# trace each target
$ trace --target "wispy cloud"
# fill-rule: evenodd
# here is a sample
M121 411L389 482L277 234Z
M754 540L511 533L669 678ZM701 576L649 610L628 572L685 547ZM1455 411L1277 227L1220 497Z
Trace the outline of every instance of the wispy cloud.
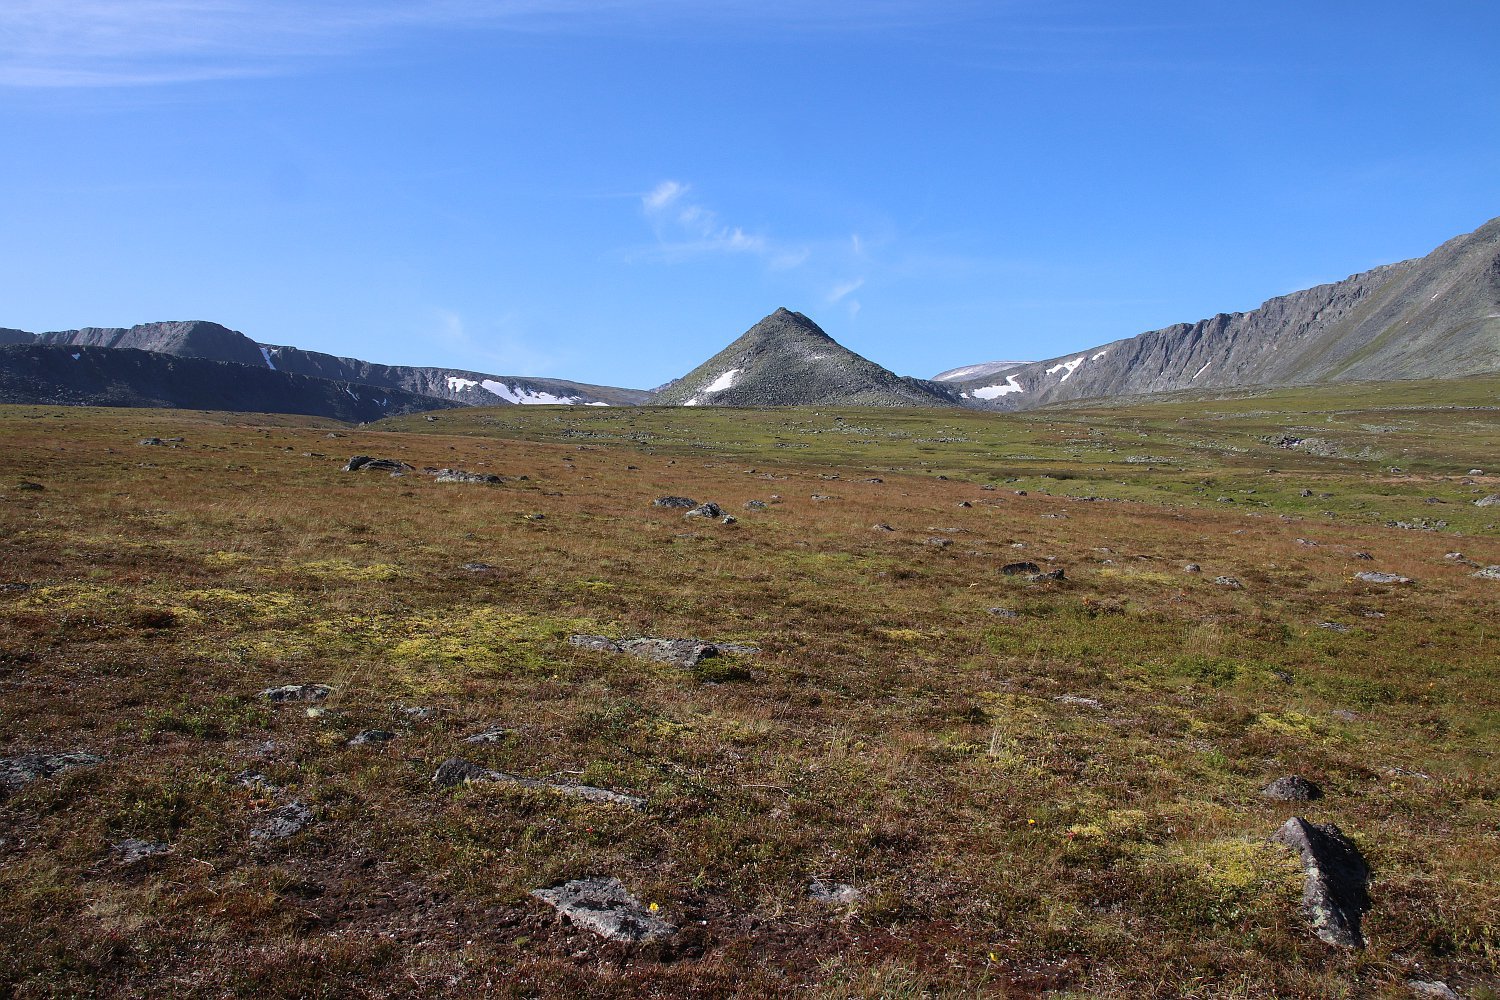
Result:
M837 284L828 292L827 299L828 303L836 303L861 288L865 283L865 278L861 277L856 279Z
M412 29L494 29L531 32L655 32L674 25L688 31L706 24L730 24L738 30L801 30L900 29L972 8L978 0L870 0L857 6L830 0L720 0L712 5L696 0L55 0L0 0L0 86L32 88L153 85L294 72L328 57L397 46L409 40Z
M745 253L772 257L778 260L787 259L788 250L774 246L764 235L748 233L743 228L723 223L718 214L692 197L690 185L674 180L665 180L641 197L642 207L656 234L655 256L675 260L719 253Z

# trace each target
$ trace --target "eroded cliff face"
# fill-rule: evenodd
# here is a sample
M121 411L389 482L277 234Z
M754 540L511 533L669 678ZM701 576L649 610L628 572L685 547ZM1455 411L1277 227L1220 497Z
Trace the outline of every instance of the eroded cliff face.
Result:
M1424 258L1385 266L1340 281L1275 298L1252 312L1223 314L1191 324L1180 324L955 385L966 405L1003 409L1029 408L1056 401L1202 388L1460 376L1500 371L1500 220L1494 220L1474 232L1448 242Z

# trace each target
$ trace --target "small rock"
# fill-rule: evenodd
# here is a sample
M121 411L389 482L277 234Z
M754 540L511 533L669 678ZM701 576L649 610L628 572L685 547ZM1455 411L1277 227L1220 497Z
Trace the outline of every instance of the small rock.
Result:
M1183 571L1187 573L1194 574L1201 573L1201 566L1196 563L1189 563L1183 566Z
M574 634L569 637L569 643L576 647L598 651L609 652L623 652L622 647L614 641L603 636L580 634Z
M532 890L531 895L555 908L562 919L608 940L635 944L646 943L670 937L677 932L676 926L656 915L631 894L619 880L611 877L578 879L550 888Z
M1487 566L1475 574L1480 580L1500 580L1500 566Z
M1017 612L1011 609L1003 607L992 607L987 609L988 613L995 616L1008 619L1018 619L1022 616Z
M744 505L744 509L751 511L763 511L769 509L769 505L763 501L757 499L748 501Z
M149 858L166 854L172 851L168 844L150 842L134 838L128 838L113 845L112 852L121 865L130 865Z
M667 508L687 509L697 507L698 502L690 498L678 496L664 496L653 501L653 506Z
M1223 586L1232 589L1239 589L1243 586L1237 578L1230 576L1220 576L1215 578L1213 582L1217 585Z
M1298 851L1306 877L1301 912L1319 938L1328 944L1349 948L1362 948L1364 943L1360 925L1362 916L1370 907L1367 889L1369 870L1366 861L1352 842L1333 824L1313 824L1301 817L1292 817L1273 835L1272 840Z
M883 522L872 525L870 531L891 532L895 530L893 527Z
M1040 568L1036 563L1027 561L1021 561L1007 564L1001 567L1001 573L1007 576L1030 575L1035 575L1040 573Z
M1412 979L1407 983L1415 996L1427 998L1437 998L1437 1000L1460 1000L1460 995L1445 983L1440 981L1427 981Z
M262 696L274 703L313 702L321 702L334 692L332 687L316 683L286 685L267 689L260 692Z
M278 786L274 785L266 775L254 769L245 769L235 775L232 780L238 786L252 790L270 792L276 791Z
M1260 791L1260 797L1276 801L1310 801L1322 798L1323 792L1316 784L1298 775L1290 775L1274 780Z
M951 539L936 537L926 539L927 545L943 548L950 547L953 543Z
M1315 541L1303 538L1297 538L1296 543L1305 547L1316 547L1320 544Z
M503 483L502 477L495 474L477 473L445 468L438 470L434 481L441 483L487 484L494 485Z
M475 573L484 573L494 571L496 567L487 563L475 561L463 564L460 569L466 572Z
M1410 584L1414 582L1412 579L1395 574L1373 571L1363 571L1355 574L1355 578L1365 582L1379 584Z
M138 446L162 446L164 443L161 438L153 437L138 440Z
M1361 551L1357 551L1352 554L1352 558L1363 561L1373 561L1373 556L1369 553Z
M717 519L723 516L724 512L716 503L710 502L706 502L686 512L683 517L687 518L700 517L710 519Z
M1313 491L1309 489L1304 489L1299 492L1299 496L1306 498L1313 496Z
M483 768L458 758L453 758L440 765L432 780L440 787L452 787L472 783L488 783L511 784L526 788L546 790L602 804L623 806L632 809L641 809L647 804L644 798L586 785L562 784L527 778Z
M530 521L542 521L546 519L545 514L534 512L523 515L523 519Z
M1065 694L1054 697L1054 701L1059 703L1096 710L1103 710L1103 705L1097 699L1069 694Z
M21 481L16 484L15 489L19 491L42 491L46 488L41 484L30 481Z
M721 523L725 525L732 525L737 523L737 518L732 515L726 515L721 519Z
M252 831L252 837L262 840L276 840L289 838L302 830L313 821L313 812L299 801L294 801L266 813L266 820Z
M411 722L429 722L435 720L445 713L443 709L427 706L399 706L397 712Z
M1016 490L1013 495L1024 497L1028 495L1028 492L1025 490Z
M497 725L492 725L481 731L464 739L464 743L475 744L493 744L503 742L510 734L510 729Z
M392 473L401 473L414 467L398 460L374 458L370 456L358 455L352 457L341 469L346 472L363 471L384 471Z
M1056 581L1062 581L1066 579L1065 572L1062 568L1058 568L1045 572L1034 573L1027 576L1028 581L1033 582Z
M972 503L968 501L961 501L956 505L960 508L972 508Z
M373 729L362 731L348 741L348 746L378 746L396 739L396 734L384 730Z
M1500 494L1496 494L1487 496L1481 499L1474 501L1474 505L1480 507L1487 507L1500 505Z
M1317 624L1319 628L1343 634L1350 632L1350 627L1341 623L1326 621Z
M822 502L836 499L834 496L819 494L814 494L810 497L813 501Z
M807 890L809 898L818 903L831 906L846 906L859 902L863 897L864 893L851 884L832 882L814 878L809 884Z
M485 776L496 773L459 758L453 758L442 763L434 774L433 782L440 787L453 787L477 780L485 780Z

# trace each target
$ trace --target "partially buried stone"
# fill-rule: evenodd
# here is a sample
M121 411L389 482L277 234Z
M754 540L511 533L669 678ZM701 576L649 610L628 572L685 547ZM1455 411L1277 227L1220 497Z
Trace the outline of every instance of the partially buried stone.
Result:
M472 573L482 573L491 572L497 569L493 565L477 561L463 564L460 568L464 571Z
M717 519L723 516L723 511L716 503L710 502L706 502L684 513L684 517L700 517L710 519Z
M464 743L475 744L492 744L501 742L510 735L510 730L502 726L492 725L479 732L464 739Z
M112 852L121 865L131 865L146 859L170 853L171 849L169 844L150 842L134 838L128 838L115 844Z
M395 739L396 734L383 730L374 729L363 731L348 741L348 746L375 746L382 745Z
M664 496L653 501L653 506L667 508L687 509L697 507L698 502L690 498L678 496Z
M1001 573L1007 576L1032 575L1040 573L1040 568L1036 563L1027 561L1008 563L1001 567Z
M846 906L857 902L863 897L863 893L853 885L828 881L814 878L808 885L808 896L816 902L831 906Z
M1410 584L1414 582L1412 579L1395 574L1375 571L1363 571L1355 574L1356 579L1369 583L1382 584Z
M646 943L670 937L677 932L676 926L658 916L631 894L618 879L601 877L573 880L554 887L532 890L531 895L555 908L562 919L609 940L634 944Z
M1488 566L1479 570L1472 575L1477 578L1500 581L1500 564L1493 566Z
M1323 793L1318 785L1298 775L1290 775L1274 780L1258 793L1264 798L1275 801L1312 801L1322 797Z
M1326 943L1344 948L1362 948L1364 944L1360 919L1370 906L1367 888L1369 876L1369 866L1354 844L1333 824L1314 824L1301 817L1292 817L1273 835L1272 840L1297 851L1306 876L1301 911L1317 936Z
M950 547L953 544L951 539L936 537L927 539L926 545L942 548Z
M1190 574L1194 574L1201 573L1201 566L1196 563L1188 563L1183 567L1183 571Z
M269 812L264 822L252 831L252 836L257 839L266 840L276 840L289 838L302 830L313 821L313 812L300 801L294 801Z
M315 702L322 702L333 692L333 688L326 685L315 683L306 683L280 686L263 690L261 695L274 703Z
M769 505L763 501L759 500L749 500L744 505L745 509L751 511L763 511L769 509Z
M53 754L45 753L25 754L10 758L0 758L0 794L18 789L33 781L49 777L80 767L102 764L103 758L91 753L73 751Z
M1237 578L1229 576L1220 576L1215 578L1213 582L1217 585L1223 586L1232 589L1240 589L1242 585Z

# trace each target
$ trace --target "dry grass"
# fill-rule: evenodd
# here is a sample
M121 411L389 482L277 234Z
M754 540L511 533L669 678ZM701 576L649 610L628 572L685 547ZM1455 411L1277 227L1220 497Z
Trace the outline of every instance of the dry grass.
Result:
M1407 978L1444 978L1473 997L1495 981L1499 902L1496 584L1444 554L1500 564L1499 514L1468 501L1500 488L1500 477L1464 482L1468 467L1500 466L1491 417L1425 397L1364 404L1291 396L1231 403L1002 417L956 413L472 410L357 429L307 420L143 411L0 408L0 584L0 641L0 756L44 749L96 751L107 763L31 784L0 805L0 992L26 996L778 995L797 990L820 996L1405 996ZM1352 834L1376 871L1367 951L1334 953L1301 926L1295 866L1264 840L1292 810L1256 796L1269 779L1295 771L1329 792L1300 811ZM685 928L673 944L635 952L557 925L527 890L585 874L616 875ZM762 654L698 674L569 646L572 631L753 642ZM649 797L639 814L504 786L436 790L431 771L451 755L516 774L584 782ZM1349 443L1369 424L1401 458L1325 459L1272 449L1259 438L1333 415ZM337 471L356 452L524 478L492 488ZM233 779L251 767L315 810L318 822L284 842L251 838L271 798ZM259 689L307 680L336 688L321 717L263 702ZM690 522L649 502L669 492L720 502L739 524ZM850 910L825 910L805 896L813 876L858 884L865 899ZM126 868L109 851L124 836L171 843L173 853ZM997 571L1018 558L1066 568L1067 581L1032 585ZM1412 576L1415 586L1382 588L1352 580L1365 567ZM399 733L384 749L348 748L350 735L375 726ZM1386 527L1421 516L1450 521L1445 532ZM497 744L461 742L490 723L511 729ZM436 721L410 722L397 706L441 708ZM184 437L180 448L138 447L145 436Z

